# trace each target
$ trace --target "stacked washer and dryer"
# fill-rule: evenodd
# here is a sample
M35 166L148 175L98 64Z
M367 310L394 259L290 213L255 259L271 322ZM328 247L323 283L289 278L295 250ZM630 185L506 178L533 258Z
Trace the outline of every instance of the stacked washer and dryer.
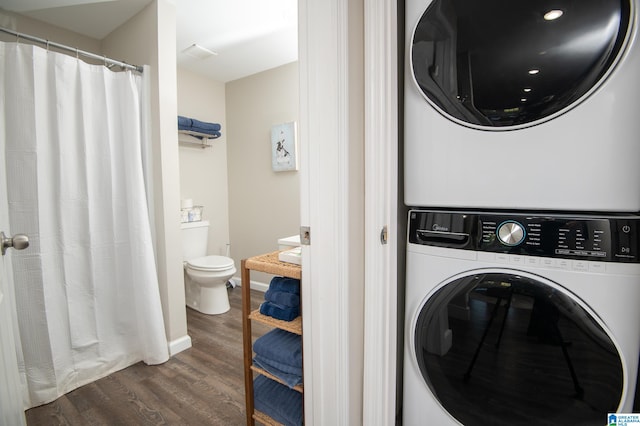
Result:
M403 393L403 425L605 425L608 413L628 413L633 410L640 348L640 51L637 38L639 0L406 0L405 145L405 203L410 209L408 220Z

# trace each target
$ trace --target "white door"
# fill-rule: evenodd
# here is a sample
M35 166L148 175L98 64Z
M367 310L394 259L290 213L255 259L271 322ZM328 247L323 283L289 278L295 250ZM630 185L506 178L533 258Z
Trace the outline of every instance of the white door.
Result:
M22 392L17 363L13 321L11 309L12 304L9 299L13 293L8 287L13 284L6 272L5 262L10 262L11 248L4 255L0 256L0 425L26 425L22 396ZM4 171L0 169L0 232L9 233L8 206ZM16 247L21 246L25 248L26 241L16 241Z
M9 284L5 273L4 260L4 256L0 261L0 369L3 380L0 380L0 424L7 425L22 425L26 424L24 414L24 410L21 397L22 393L19 377L14 338L13 333L13 322L7 295L6 286Z

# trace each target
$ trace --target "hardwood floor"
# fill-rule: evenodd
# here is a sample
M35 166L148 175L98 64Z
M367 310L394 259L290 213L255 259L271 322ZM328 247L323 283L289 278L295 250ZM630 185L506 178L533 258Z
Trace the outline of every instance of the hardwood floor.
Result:
M162 365L152 366L139 363L75 390L46 405L30 409L26 413L28 426L47 425L243 425L246 421L245 412L241 310L241 288L229 289L231 311L221 315L205 315L187 308L188 332L192 339L193 347L178 354ZM255 323L252 328L254 338L270 329ZM263 298L263 293L252 291L252 303L255 308Z

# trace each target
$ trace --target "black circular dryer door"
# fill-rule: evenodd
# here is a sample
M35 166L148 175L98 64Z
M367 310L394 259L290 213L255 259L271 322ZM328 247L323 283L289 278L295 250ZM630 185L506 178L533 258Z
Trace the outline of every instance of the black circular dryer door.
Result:
M629 29L631 9L629 0L491 0L434 0L423 14L414 31L410 53L412 70L417 84L430 103L445 116L461 124L482 128L503 130L534 124L553 117L574 105L602 81L620 56Z
M568 292L560 286L537 277L497 271L465 275L441 286L423 305L416 320L413 346L421 374L432 393L446 411L465 426L486 425L602 425L606 423L608 413L616 412L622 396L623 382L622 362L616 346L600 323Z

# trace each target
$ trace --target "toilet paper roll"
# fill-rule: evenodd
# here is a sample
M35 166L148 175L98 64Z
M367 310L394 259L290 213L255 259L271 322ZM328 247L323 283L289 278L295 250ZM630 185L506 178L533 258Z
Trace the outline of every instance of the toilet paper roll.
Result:
M181 207L182 209L191 208L193 207L193 200L191 199L182 199L181 202Z

